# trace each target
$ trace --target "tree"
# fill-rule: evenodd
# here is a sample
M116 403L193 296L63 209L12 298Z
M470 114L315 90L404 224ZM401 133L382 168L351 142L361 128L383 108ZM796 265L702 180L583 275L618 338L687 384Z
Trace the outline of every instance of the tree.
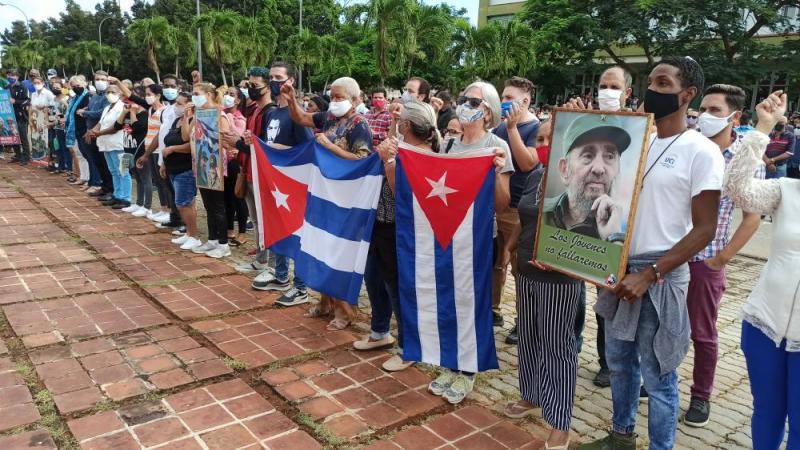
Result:
M389 53L391 48L395 48L402 54L407 54L407 49L397 48L398 44L396 40L398 31L403 30L408 31L409 16L411 12L411 5L410 0L371 0L370 5L370 16L374 23L376 36L375 47L375 56L377 60L378 68L381 74L381 84L385 84L385 79L389 77L391 73L389 65Z
M56 46L58 47L50 48L46 53L46 62L51 66L60 68L62 73L65 78L67 77L66 67L75 59L73 50L62 46Z
M166 18L159 16L148 19L140 19L133 22L128 28L128 37L130 41L146 47L146 65L155 72L159 84L160 82L160 70L158 62L157 54L163 50L167 54L173 54L177 52L177 40L176 31L172 25L170 25Z
M239 37L237 33L242 16L232 10L224 10L220 11L212 11L201 15L193 20L193 27L201 28L202 44L205 52L214 62L220 70L223 84L227 85L227 78L225 72L225 64L234 63L238 56L236 52L242 49L237 44Z
M237 39L240 49L236 53L241 57L239 62L245 74L248 67L253 66L263 66L268 64L275 52L277 45L278 37L277 33L265 16L260 16L256 18L245 17L240 20L237 32L239 36Z

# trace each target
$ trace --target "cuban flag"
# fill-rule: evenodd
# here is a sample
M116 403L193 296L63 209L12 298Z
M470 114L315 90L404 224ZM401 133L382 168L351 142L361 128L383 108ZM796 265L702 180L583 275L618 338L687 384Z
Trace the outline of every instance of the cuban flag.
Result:
M377 154L358 160L343 160L313 141L284 150L274 149L255 137L251 150L251 164L255 202L259 220L259 245L294 260L295 271L309 287L322 293L356 304L359 296L383 178L383 166Z
M422 152L401 144L396 169L396 223L400 300L403 328L403 357L407 360L420 361L456 370L475 372L498 368L492 324L491 305L491 286L493 259L494 194L495 174L491 149L455 155L444 155Z

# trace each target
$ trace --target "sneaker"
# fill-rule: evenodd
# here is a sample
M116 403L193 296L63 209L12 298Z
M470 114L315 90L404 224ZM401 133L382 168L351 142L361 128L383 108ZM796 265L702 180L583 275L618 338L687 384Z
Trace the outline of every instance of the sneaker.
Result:
M643 384L640 388L640 393L639 398L640 402L648 402L649 399L649 395Z
M276 300L277 305L289 307L298 305L306 303L309 301L308 295L306 290L301 290L293 287Z
M458 374L448 369L444 369L446 370L428 385L428 391L433 394L439 396L443 395L444 393L450 386L455 380Z
M468 394L473 390L475 378L475 374L470 376L462 374L458 374L453 382L445 391L442 395L449 403L455 405L461 403Z
M203 245L202 241L198 239L193 237L189 237L183 244L180 248L183 250L191 250L199 246Z
M691 399L689 408L685 414L683 420L684 424L692 427L699 428L706 426L709 422L710 410L710 402L693 396Z
M111 208L115 210L121 210L123 209L131 206L131 202L124 200L118 200L115 204L111 205Z
M252 221L248 219L248 220L246 223L246 229L247 231L251 231L254 230L254 225Z
M160 222L159 218L160 212L156 213L155 213L151 211L146 215L146 218L152 221L156 222Z
M186 233L186 227L184 226L179 226L170 233L173 235L178 236L182 235Z
M253 289L259 290L280 291L284 292L290 289L290 284L288 279L283 281L278 280L270 270L264 270L262 273L255 277L251 285Z
M215 248L210 250L206 252L206 256L217 259L229 256L231 255L231 251L229 246L226 242L226 244L218 244Z
M133 204L128 207L122 209L123 212L130 213L134 213L140 210L141 206L134 204Z
M515 325L506 337L505 342L507 344L513 345L517 345L518 343L518 329L516 325Z
M236 266L235 270L240 273L245 273L262 272L268 268L268 264L262 264L254 260L254 261L250 262L242 263Z
M383 363L382 366L383 370L390 372L397 372L402 371L415 364L414 361L404 361L400 355L394 355Z
M150 212L150 210L143 207L139 207L139 209L133 212L132 211L132 216L137 217L146 217Z
M606 368L606 369L601 368L594 377L593 382L595 386L604 388L610 386L610 370Z
M170 241L174 244L181 245L186 242L189 238L189 234L184 234L176 238L174 238Z
M171 215L170 213L165 211L162 211L158 213L157 212L156 217L157 221L161 223L169 222L170 220Z
M390 348L394 345L395 339L391 335L387 333L382 339L373 340L369 334L360 340L353 343L353 348L356 350L361 351L378 350Z
M208 240L206 243L200 246L193 248L191 252L199 254L204 254L218 247L219 245L218 240Z
M637 447L636 442L637 436L634 432L628 435L617 433L613 431L609 431L609 434L604 438L578 446L578 450L636 450Z
M175 222L169 221L168 222L162 223L157 223L156 226L158 229L162 229L177 228L183 225L179 222Z
M502 315L498 313L493 311L492 313L493 317L493 326L498 327L502 327L504 323L504 320Z

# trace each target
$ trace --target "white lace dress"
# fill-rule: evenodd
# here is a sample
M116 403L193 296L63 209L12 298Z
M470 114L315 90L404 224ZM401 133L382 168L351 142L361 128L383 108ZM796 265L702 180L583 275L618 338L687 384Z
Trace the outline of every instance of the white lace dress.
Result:
M743 309L743 318L773 340L778 347L785 338L787 351L800 353L800 180L787 178L764 180L756 179L752 176L761 159L769 139L767 135L754 130L746 134L742 141L742 145L728 168L724 184L724 193L732 198L744 211L773 216L773 233L769 259L764 268L756 286L750 295Z

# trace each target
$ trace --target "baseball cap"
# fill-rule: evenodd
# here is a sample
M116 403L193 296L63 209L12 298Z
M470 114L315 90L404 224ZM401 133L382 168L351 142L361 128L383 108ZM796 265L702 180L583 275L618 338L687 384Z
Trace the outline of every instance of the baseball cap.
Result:
M583 113L580 117L576 118L569 126L565 134L563 145L564 150L562 154L566 154L571 150L588 142L599 139L609 140L616 145L618 151L621 155L629 146L631 142L630 134L623 127L620 116L594 113Z
M49 79L58 76L58 74L56 70L52 68L47 70L47 78Z

